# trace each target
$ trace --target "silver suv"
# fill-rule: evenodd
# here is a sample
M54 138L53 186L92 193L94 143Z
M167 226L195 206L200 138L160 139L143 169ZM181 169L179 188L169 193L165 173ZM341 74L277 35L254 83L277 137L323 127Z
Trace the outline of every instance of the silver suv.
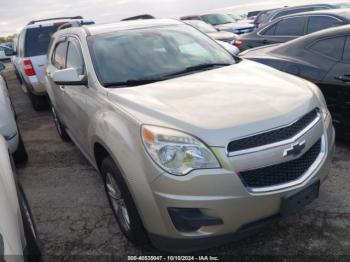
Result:
M28 93L33 106L35 110L39 110L47 105L46 92L43 82L44 74L44 68L46 61L46 56L51 37L52 34L57 31L59 27L69 21L73 21L85 24L90 24L94 21L84 19L80 16L74 17L62 17L31 21L22 29L15 42L15 57L12 58L12 62L15 68L16 74L19 80L22 84L22 88Z
M189 251L219 244L247 233L270 220L290 213L301 208L318 197L320 184L327 178L334 145L334 133L330 115L320 90L312 83L251 61L234 58L213 40L192 27L175 20L143 20L104 25L77 27L73 26L55 33L49 49L46 71L46 85L55 122L59 133L64 140L72 139L90 162L102 175L109 201L122 231L135 245L150 240L159 249L171 251Z

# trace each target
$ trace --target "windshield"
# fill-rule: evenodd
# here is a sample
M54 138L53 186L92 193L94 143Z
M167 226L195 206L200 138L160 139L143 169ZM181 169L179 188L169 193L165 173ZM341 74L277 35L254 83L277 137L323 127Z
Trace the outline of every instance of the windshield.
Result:
M202 18L205 22L213 25L217 25L231 23L235 22L229 15L221 14L211 14L207 15L203 15Z
M218 32L217 29L216 29L211 25L201 21L193 22L195 21L189 21L188 24L192 25L194 27L204 33L216 33Z
M50 41L51 37L51 35L57 31L58 26L47 26L43 27L33 28L27 29L26 35L25 50L25 57L29 57L42 55L46 55Z
M187 68L192 68L192 73L194 67L213 64L235 64L234 58L214 41L192 27L184 25L153 28L128 30L111 33L92 36L88 37L88 43L95 70L102 85L106 86L113 86L113 83L134 82L137 80L158 79L176 77L179 72L185 72Z

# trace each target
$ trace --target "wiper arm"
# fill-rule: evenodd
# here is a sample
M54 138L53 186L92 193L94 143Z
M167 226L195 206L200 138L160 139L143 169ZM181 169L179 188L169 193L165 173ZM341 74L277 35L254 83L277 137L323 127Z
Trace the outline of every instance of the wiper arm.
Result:
M115 87L126 86L128 87L141 85L148 84L160 81L163 81L167 79L165 78L153 78L151 79L131 79L126 81L120 82L114 82L104 83L103 86L106 87Z
M226 66L233 65L230 63L208 63L206 64L201 64L194 66L187 67L187 68L178 72L174 73L173 73L167 76L174 76L183 74L191 72L203 70L215 67L222 66Z

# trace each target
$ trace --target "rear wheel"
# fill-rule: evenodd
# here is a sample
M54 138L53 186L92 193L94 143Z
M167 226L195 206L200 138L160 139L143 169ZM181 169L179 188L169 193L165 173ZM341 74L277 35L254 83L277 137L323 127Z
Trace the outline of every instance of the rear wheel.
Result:
M34 110L39 111L46 109L47 109L48 104L47 97L45 96L40 96L33 94L29 89L28 91L29 97L31 102L34 109Z
M19 141L17 149L13 154L13 157L16 164L22 164L28 161L28 155L21 135L19 132Z
M53 105L51 105L51 110L54 122L59 135L63 141L67 142L70 141L70 138L65 128L62 124Z
M23 190L20 184L18 184L18 190L19 202L21 213L26 241L26 246L25 251L26 261L31 262L40 262L41 260L41 253L38 242L39 242L38 237L37 231L33 218L29 205Z
M105 188L109 202L118 223L121 230L124 234L133 244L138 245L146 244L148 242L148 238L147 233L144 227L134 202L125 182L112 158L108 157L103 160L101 167L101 172L103 176L104 180Z

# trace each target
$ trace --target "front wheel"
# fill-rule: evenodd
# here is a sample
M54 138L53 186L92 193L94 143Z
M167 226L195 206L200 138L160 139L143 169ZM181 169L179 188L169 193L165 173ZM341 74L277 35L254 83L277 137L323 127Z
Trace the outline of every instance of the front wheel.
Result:
M118 168L114 162L109 156L103 160L101 167L101 172L103 176L104 180L105 188L110 205L121 230L124 234L133 244L138 245L146 244L148 241L148 237L134 202L125 182Z

